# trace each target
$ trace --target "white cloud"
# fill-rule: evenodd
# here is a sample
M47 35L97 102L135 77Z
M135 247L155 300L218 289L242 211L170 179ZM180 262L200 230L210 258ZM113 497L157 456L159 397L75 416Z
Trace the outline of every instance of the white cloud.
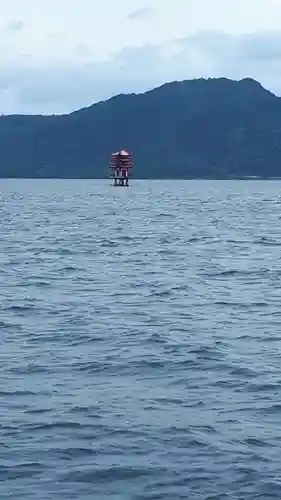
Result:
M257 79L264 85L281 95L281 34L279 30L281 15L281 0L174 0L170 3L157 0L120 0L116 3L109 0L97 3L90 0L43 0L36 2L29 0L10 0L1 10L0 41L0 112L67 112L118 93L140 92L169 81L198 77L223 76L238 78L249 76Z

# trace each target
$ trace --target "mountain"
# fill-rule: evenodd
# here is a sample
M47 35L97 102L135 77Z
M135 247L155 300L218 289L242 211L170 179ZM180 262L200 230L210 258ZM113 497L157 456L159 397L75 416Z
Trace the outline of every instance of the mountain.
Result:
M108 159L110 152L123 147L132 151L134 159L133 177L142 178L234 178L248 176L281 176L281 99L265 89L255 80L248 78L237 81L224 78L212 79L200 79L169 83L142 94L119 95L66 115L38 116L16 115L0 116L0 150L1 154L0 177L24 177L101 178L108 177Z

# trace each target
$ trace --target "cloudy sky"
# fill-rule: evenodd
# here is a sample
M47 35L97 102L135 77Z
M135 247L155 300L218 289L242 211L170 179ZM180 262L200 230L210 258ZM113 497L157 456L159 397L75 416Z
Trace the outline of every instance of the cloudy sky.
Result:
M222 76L238 79L247 76L252 77L277 94L281 96L281 0L77 0L0 0L1 13L0 22L0 113L66 113L119 93L141 92L169 81L201 77Z

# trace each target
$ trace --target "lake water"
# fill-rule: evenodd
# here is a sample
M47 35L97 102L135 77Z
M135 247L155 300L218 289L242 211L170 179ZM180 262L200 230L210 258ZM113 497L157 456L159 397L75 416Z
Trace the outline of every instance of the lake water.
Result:
M243 181L132 181L130 188L114 188L105 180L1 180L0 201L0 498L4 500L144 500L149 499L232 500L281 499L281 182Z

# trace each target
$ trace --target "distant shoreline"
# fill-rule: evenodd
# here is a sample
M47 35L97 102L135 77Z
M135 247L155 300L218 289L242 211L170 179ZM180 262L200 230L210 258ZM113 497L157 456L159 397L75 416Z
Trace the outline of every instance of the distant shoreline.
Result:
M270 177L248 176L242 177L179 177L171 178L165 177L161 178L141 177L132 177L130 181L190 181L194 180L215 181L227 181L246 180L250 181L253 180L268 181L277 180L281 180L281 176L279 177ZM26 177L28 176L21 177L5 176L0 176L0 179L5 180L43 180L99 180L97 181L103 180L105 181L110 179L106 177L52 177L54 176L46 177Z

